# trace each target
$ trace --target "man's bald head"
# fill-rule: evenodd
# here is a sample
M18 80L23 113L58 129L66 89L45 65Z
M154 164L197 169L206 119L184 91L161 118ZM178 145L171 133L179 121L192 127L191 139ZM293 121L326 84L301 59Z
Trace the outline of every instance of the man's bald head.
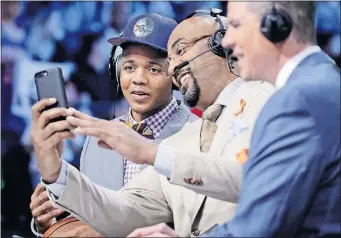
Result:
M230 73L226 59L215 54L211 51L208 45L208 41L216 31L220 29L220 25L215 17L207 16L196 16L185 20L179 24L173 31L169 39L168 44L169 74L173 75L173 82L178 85L184 97L186 104L191 107L197 107L204 110L214 102L220 93L235 77ZM189 60L189 63L177 70L174 76L174 68ZM223 23L225 26L227 22L225 17L221 17Z
M175 41L174 40L175 36L177 38L181 37L185 39L190 39L202 36L203 35L213 35L213 33L219 29L220 29L220 26L216 18L209 16L204 15L200 16L192 17L181 22L173 31L169 39L168 44ZM221 19L226 30L227 26L227 20L225 17L221 17Z

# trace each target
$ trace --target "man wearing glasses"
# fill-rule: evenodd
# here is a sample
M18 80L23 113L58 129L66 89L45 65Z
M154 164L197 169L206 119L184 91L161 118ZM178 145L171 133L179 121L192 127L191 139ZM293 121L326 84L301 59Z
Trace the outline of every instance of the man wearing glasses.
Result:
M125 236L137 228L163 222L174 222L176 232L181 236L199 235L206 232L218 224L222 224L233 217L236 208L241 182L241 168L247 157L248 144L254 121L263 105L273 91L273 87L263 82L247 82L232 73L224 53L215 51L219 47L209 41L214 33L223 27L210 16L201 16L188 19L177 26L169 39L168 46L168 75L180 89L187 105L197 107L205 112L203 118L187 125L177 133L163 141L159 146L152 143L121 123L109 122L93 118L74 110L66 120L76 128L75 133L91 135L99 138L99 145L105 148L114 149L129 159L137 163L154 165L154 167L149 167L136 176L119 192L106 190L92 183L71 166L54 160L39 160L42 178L53 185L46 185L50 198L55 206L67 210L102 234L109 236ZM51 173L52 167L57 164L59 168L59 173ZM56 184L60 185L60 191L52 187ZM198 192L211 196L207 197Z

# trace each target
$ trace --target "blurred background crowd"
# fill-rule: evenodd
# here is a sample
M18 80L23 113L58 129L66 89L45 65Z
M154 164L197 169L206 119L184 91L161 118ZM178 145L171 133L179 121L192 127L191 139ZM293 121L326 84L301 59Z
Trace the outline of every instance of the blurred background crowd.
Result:
M111 119L113 114L113 100L116 94L116 84L111 81L107 72L107 68L111 47L107 40L119 34L130 19L137 15L153 12L172 18L179 22L196 9L207 9L215 7L226 10L226 2L212 1L202 2L168 1L160 2L88 2L55 1L47 2L8 2L1 2L1 183L2 198L1 203L1 226L2 234L15 234L31 236L29 225L31 217L29 206L31 194L40 179L30 138L31 120L31 107L37 100L37 95L33 75L40 70L56 66L62 69L66 85L67 97L70 105L86 113L100 118ZM317 2L317 21L318 43L336 62L340 67L340 2ZM81 149L85 138L79 136L74 140L65 142L63 158L78 167ZM119 92L116 103L116 117L127 112L128 106Z

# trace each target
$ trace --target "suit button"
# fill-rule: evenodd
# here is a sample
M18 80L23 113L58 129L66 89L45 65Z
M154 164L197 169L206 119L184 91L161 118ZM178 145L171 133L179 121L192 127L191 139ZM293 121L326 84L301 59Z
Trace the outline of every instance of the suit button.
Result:
M192 230L192 234L195 236L199 236L200 235L200 231L196 228Z

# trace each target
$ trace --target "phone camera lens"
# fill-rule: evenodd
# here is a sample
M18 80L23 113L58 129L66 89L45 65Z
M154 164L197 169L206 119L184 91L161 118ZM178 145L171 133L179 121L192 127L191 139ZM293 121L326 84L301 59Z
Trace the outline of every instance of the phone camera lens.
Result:
M37 75L38 78L41 78L48 75L49 74L45 71L41 71L43 72L39 72Z

